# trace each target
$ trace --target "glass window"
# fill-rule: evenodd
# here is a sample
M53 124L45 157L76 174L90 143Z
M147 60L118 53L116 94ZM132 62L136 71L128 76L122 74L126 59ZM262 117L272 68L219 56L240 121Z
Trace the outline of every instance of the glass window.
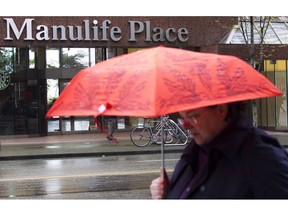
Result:
M13 63L14 49L12 48L8 48L0 47L0 71L4 72L2 73L11 74L13 71Z
M47 79L47 96L48 108L50 109L55 101L59 96L59 86L58 79Z
M287 23L285 22L281 23L279 23L275 24L277 25L273 24L273 27L276 32L281 40L282 43L284 44L288 44L288 35L287 31L288 31ZM286 31L284 30L285 28L286 30Z
M31 48L30 50L29 48L29 69L34 69L35 67L35 49Z
M79 118L75 117L74 126L74 130L77 131L85 131L89 130L90 122L89 118Z
M288 123L287 122L287 101L286 97L287 87L286 85L287 81L287 60L264 60L264 66L265 76L280 89L284 94L281 96L274 97L261 99L260 105L261 107L261 114L260 112L261 117L260 121L262 126L283 127L287 127Z
M47 48L46 51L46 68L59 68L60 66L60 52L58 48Z
M48 132L59 132L60 130L60 128L59 121L60 123L59 119L50 119L46 122L48 122Z
M8 48L0 47L0 135L9 135L14 133L14 129L15 125L14 121L15 109L14 86L11 76L13 72L13 57L14 55L13 48Z
M64 68L83 68L92 66L96 63L104 60L103 49L101 48L47 48L46 55L46 60L47 64L46 68L60 68L60 66Z
M286 97L287 85L286 87L287 79L287 60L277 60L275 66L275 84L283 93L283 95L279 96L276 97L276 126L280 127L287 126L287 102Z
M63 68L84 68L89 66L90 64L90 55L89 53L90 49L86 48L63 48L62 51L63 64L62 65Z
M288 42L288 26L287 22L271 21L266 29L264 26L263 30L265 31L264 36L264 43L267 44L287 44ZM243 32L244 32L245 37L247 37L250 42L251 34L250 30L251 32L250 22L248 21L243 21L240 23L239 21L239 24L232 29L220 42L220 44L244 44L246 43L244 39ZM261 36L261 27L262 23L258 21L254 21L254 42L255 44L259 44L261 43L261 39L260 34ZM242 30L241 27L241 23L242 25Z
M71 79L80 69L92 66L109 58L126 53L128 49L120 48L112 48L108 49L104 48L69 48L66 47L62 48L47 48L46 58L47 66L47 71L50 79L47 79L47 97L48 109L50 109L53 103L60 94L69 83ZM64 117L56 116L54 118L48 119L48 132L55 133L62 132L79 131L98 130L97 126L94 125L93 117L82 117L68 116ZM127 118L119 117L118 124L118 129L126 129L127 123ZM64 71L67 75L67 71L70 72L68 76L63 76ZM106 123L101 126L105 127Z
M96 51L92 52L93 50L92 48L91 55L92 55L91 58L93 60L92 56L96 57L95 58L95 62L92 62L91 65L95 65L94 64L102 61L105 60L104 57L103 50L105 49L101 48L95 48L95 50ZM95 53L94 55L92 54Z
M71 120L68 118L62 118L61 121L61 131L64 132L71 131Z

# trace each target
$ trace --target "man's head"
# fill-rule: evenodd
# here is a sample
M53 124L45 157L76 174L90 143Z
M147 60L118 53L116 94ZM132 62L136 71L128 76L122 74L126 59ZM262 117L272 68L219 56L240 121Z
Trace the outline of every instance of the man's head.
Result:
M198 145L201 145L212 140L216 136L225 128L226 128L230 121L238 117L240 112L243 111L243 103L237 102L239 103L235 103L223 104L207 107L179 112L180 115L183 119L185 123L185 127L189 130L194 139Z

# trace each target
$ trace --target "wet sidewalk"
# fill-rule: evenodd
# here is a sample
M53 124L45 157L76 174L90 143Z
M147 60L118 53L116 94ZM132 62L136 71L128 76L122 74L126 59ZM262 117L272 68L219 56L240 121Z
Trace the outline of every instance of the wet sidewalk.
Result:
M130 140L129 132L118 132L114 134L118 141L118 143L106 139L106 134L102 133L84 134L51 135L40 137L35 137L0 139L1 144L0 149L0 160L32 159L41 158L51 158L74 157L99 156L104 157L114 155L145 154L149 154L153 153L156 154L161 152L161 146L156 144L151 144L145 147L136 147ZM286 132L266 131L268 133L277 138L282 145L287 149L288 147L288 133ZM165 152L181 152L186 146L165 146Z
M129 132L118 132L113 135L118 139L118 143L107 140L105 133L84 134L51 135L42 137L18 138L0 139L1 144L0 155L0 160L32 159L41 158L51 158L74 157L99 156L103 157L113 155L146 154L154 153L156 154L161 152L161 146L156 144L151 144L145 147L136 147L130 140ZM165 147L165 152L181 152L185 146L169 146Z

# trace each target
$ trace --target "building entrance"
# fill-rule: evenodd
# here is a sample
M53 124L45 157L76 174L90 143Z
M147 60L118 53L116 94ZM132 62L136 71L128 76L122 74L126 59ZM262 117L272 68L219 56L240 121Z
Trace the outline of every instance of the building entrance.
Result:
M47 111L49 110L55 101L74 76L83 68L94 65L98 62L111 58L124 53L126 49L115 48L106 49L98 48L60 48L56 49L50 48L46 50L46 62L47 94ZM59 133L69 133L101 130L95 125L93 116L88 117L66 116L64 117L56 116L47 120L47 128L48 134ZM128 117L117 117L117 129L122 130L127 128ZM103 129L106 130L107 124L107 119L104 117L100 117L96 119Z

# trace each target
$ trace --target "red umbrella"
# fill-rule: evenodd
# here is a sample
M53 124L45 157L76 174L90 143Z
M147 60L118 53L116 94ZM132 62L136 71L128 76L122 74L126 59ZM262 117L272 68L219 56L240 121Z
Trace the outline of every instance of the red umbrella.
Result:
M97 116L101 114L106 115L146 117L155 117L171 113L218 104L259 98L280 95L283 93L277 88L266 78L248 64L237 57L206 53L194 52L180 49L163 47L159 47L146 49L141 51L116 57L82 70L75 76L61 94L47 114L46 117L59 116Z
M141 51L116 57L82 70L71 80L70 84L66 87L47 114L46 117L59 116L91 116L106 115L125 116L148 117L156 117L171 113L213 105L279 95L283 93L277 88L266 78L248 64L237 57L206 53L195 52L173 48L160 47L146 49ZM162 143L162 167L164 170L164 165L163 142Z

